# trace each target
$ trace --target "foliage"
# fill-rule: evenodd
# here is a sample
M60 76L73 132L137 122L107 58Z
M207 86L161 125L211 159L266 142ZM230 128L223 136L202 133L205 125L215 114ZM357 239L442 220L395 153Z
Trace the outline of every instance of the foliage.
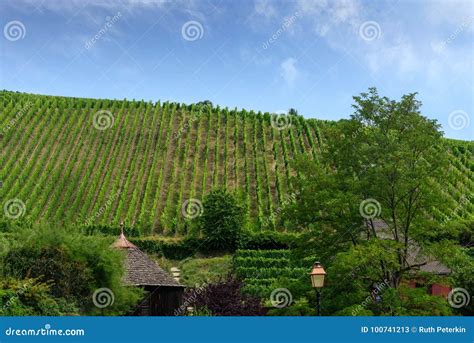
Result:
M327 130L326 135L327 144L323 152L321 165L303 161L297 169L301 177L293 182L299 195L295 204L286 211L284 218L291 228L300 229L306 227L313 229L303 239L302 252L310 251L326 263L339 251L345 250L351 245L360 244L363 232L366 239L387 235L396 242L396 246L390 251L380 250L381 255L375 257L382 269L382 280L388 279L392 286L398 287L404 275L420 265L409 263L412 238L417 232L421 232L432 219L429 214L433 207L440 206L445 196L433 187L434 181L441 182L447 163L447 155L438 123L422 116L420 112L421 103L415 98L416 94L404 95L399 102L379 96L375 88L371 88L368 92L355 97L354 113L349 120L342 121L338 126ZM380 232L373 222L377 216L387 228L386 232ZM395 263L385 264L388 260L393 261L393 251L396 255ZM322 251L322 247L329 247L327 252Z
M132 238L129 240L143 251L149 254L155 254L169 258L167 259L179 260L194 256L197 252L206 252L206 248L202 239L190 237L182 239L171 239L156 237L145 237L141 238Z
M289 289L293 297L301 297L308 296L312 297L312 291L308 274L311 264L304 260L294 260L290 250L237 250L234 259L234 274L238 277L242 279L245 285L243 289L245 293L269 299L271 293L274 289L281 288Z
M98 288L109 288L114 294L115 299L113 305L100 312L102 314L125 314L139 299L142 293L138 288L127 287L122 284L123 266L123 257L122 252L110 248L110 240L94 236L84 236L80 234L68 232L66 229L44 226L40 226L33 229L20 230L14 238L15 242L4 258L3 262L5 275L21 279L36 278L41 282L47 283L52 295L59 299L63 298L81 307L81 312L89 314L100 313L98 308L93 305L92 296Z
M235 278L229 276L228 278L216 283L206 285L200 293L194 292L195 300L194 304L198 311L203 308L205 308L210 311L212 315L221 316L255 316L264 315L265 311L259 298L252 296L243 294L242 291L243 283ZM185 295L184 299L190 296Z
M390 240L379 240L373 239L368 242L352 247L346 252L342 252L337 255L331 265L327 270L328 280L322 291L322 298L324 302L323 310L328 314L343 315L358 315L362 313L378 315L449 315L453 313L447 301L441 297L429 295L426 287L413 289L400 284L396 289L384 275L382 265L386 268L392 268L398 264L396 249L397 243Z
M387 300L384 299L378 307L382 310L380 313L381 315L412 316L447 316L453 314L450 306L446 300L442 297L429 295L426 288L411 288L402 286L398 290L398 294L394 292L393 300L387 296Z
M437 256L439 260L451 269L450 279L452 288L464 288L470 295L474 294L474 278L472 277L474 274L474 257L469 255L469 250L466 248L460 247L454 243L449 241L443 241L438 243L435 243L429 246L429 250L433 255ZM464 315L474 315L474 304L471 300L467 305L455 311Z
M264 250L283 249L287 249L291 247L292 243L296 240L298 235L293 233L288 233L273 231L263 231L257 232L243 231L240 235L238 245L239 249L260 249Z
M187 106L179 103L75 98L37 95L16 92L0 91L0 128L4 149L0 158L0 179L3 183L0 189L0 195L4 200L17 198L25 202L27 210L21 218L13 220L0 213L0 222L16 223L23 221L31 223L41 221L81 227L88 226L87 230L116 235L121 221L125 221L127 236L147 236L152 235L187 236L193 228L192 223L181 215L181 206L186 199L200 198L215 187L224 187L241 193L244 200L247 229L264 230L283 229L274 222L285 202L285 197L294 191L288 180L297 173L292 161L299 153L309 160L317 160L325 164L321 154L334 143L351 142L352 136L333 139L332 131L345 124L291 115L291 127L283 130L273 129L269 115L247 111L221 109L207 101ZM450 156L450 168L446 169L446 179L441 182L433 182L433 188L441 191L448 200L430 211L437 221L448 219L472 219L474 211L474 198L467 202L460 199L474 192L473 142L445 140ZM113 124L105 130L98 130L92 125L95 113L108 110L113 116ZM8 126L15 120L15 127Z
M184 285L193 286L216 282L228 275L230 273L231 265L231 258L227 254L226 256L207 258L184 259L179 265L181 272L181 276L180 280Z
M50 284L41 282L37 279L26 279L20 280L12 278L0 279L0 316L49 316L74 315L78 313L75 303L72 303L63 298L54 297L51 293L50 288Z
M200 218L200 223L201 229L204 235L206 245L209 249L234 251L237 246L238 239L244 223L244 215L243 208L236 199L235 196L225 190L219 189L213 191L204 198L203 203L203 212Z
M291 306L280 308L273 308L268 311L266 315L273 316L316 316L316 309L310 304L306 298L300 298L295 301Z

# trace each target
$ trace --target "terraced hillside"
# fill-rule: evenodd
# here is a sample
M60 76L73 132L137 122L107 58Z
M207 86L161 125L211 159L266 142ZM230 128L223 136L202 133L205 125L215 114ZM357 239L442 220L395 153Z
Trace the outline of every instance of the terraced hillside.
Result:
M2 207L11 209L1 213L2 220L14 220L18 209L26 220L96 225L117 225L121 222L141 228L141 232L171 235L187 234L186 218L182 214L182 205L190 199L199 199L213 187L222 186L238 191L245 203L254 227L273 229L272 215L291 192L288 178L295 173L289 164L296 154L303 153L310 158L317 158L327 122L304 119L300 116L278 117L269 114L169 103L155 103L139 101L100 100L44 96L2 91L0 105L0 171ZM474 212L474 142L448 141L452 164L446 184L438 185L450 196L447 205L435 213L439 220L449 217L471 217Z

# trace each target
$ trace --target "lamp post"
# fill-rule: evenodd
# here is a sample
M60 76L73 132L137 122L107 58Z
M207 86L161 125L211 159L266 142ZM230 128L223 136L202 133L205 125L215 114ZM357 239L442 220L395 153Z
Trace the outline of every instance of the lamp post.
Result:
M320 293L321 289L324 285L324 281L326 273L323 267L320 263L321 262L315 262L313 266L312 270L310 274L312 283L312 287L315 288L317 295L317 315L320 316Z

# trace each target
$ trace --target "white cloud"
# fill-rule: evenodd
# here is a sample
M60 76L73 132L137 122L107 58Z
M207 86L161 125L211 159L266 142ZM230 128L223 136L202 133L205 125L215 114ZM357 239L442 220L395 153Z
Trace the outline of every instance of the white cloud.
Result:
M322 0L299 0L296 4L297 11L303 16L310 18L317 34L324 37L331 32L329 31L341 29L341 24L355 28L360 20L361 7L358 1L354 0L334 0L330 1Z
M423 3L423 7L427 20L432 24L438 25L441 24L447 24L453 27L456 27L461 25L466 26L469 31L474 31L474 2L471 0L456 0L454 1L427 1ZM464 24L469 23L469 26Z
M293 87L296 80L299 74L299 72L296 66L297 60L291 57L286 59L280 64L280 73L281 77L285 80L286 84L291 88Z
M265 17L266 19L270 19L276 17L277 15L277 11L273 5L269 0L256 0L254 6L254 10L257 15Z

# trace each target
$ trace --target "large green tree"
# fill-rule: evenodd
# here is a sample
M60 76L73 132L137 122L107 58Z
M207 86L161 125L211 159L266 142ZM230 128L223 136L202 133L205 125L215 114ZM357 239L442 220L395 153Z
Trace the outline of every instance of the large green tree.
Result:
M237 245L238 239L244 224L244 212L243 208L235 196L224 189L215 189L203 198L203 212L200 218L199 224L204 235L207 247L212 250L234 250Z
M349 120L344 120L326 130L325 144L322 148L322 156L318 163L302 159L295 164L300 176L292 181L298 195L296 203L283 211L283 221L288 228L311 228L303 238L303 251L311 251L329 263L337 251L373 239L389 238L393 242L383 249L378 259L371 266L377 270L376 277L380 280L388 280L391 287L398 288L403 277L410 271L423 265L425 261L413 261L410 255L414 244L412 239L432 221L431 209L444 198L434 185L434 179L440 179L447 165L447 158L439 123L420 114L421 103L416 99L416 94L405 95L398 101L379 96L376 89L372 88L367 92L355 97L354 113ZM380 231L380 222L386 230ZM422 246L425 242L416 242Z

